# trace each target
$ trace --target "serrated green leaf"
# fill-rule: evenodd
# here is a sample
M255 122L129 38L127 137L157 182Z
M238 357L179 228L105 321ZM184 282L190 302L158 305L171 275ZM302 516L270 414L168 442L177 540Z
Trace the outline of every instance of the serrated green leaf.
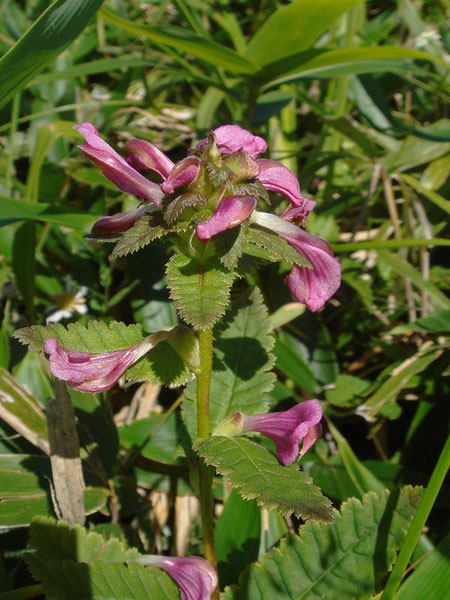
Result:
M94 560L99 559L106 563L126 562L133 559L139 555L137 548L128 548L125 543L114 537L107 540L99 533L87 531L84 527L77 525L70 527L65 520L57 521L51 518L39 517L32 520L30 528L30 539L31 547L38 552L40 559L46 561L57 561L72 560L78 562L89 563Z
M239 226L226 231L215 237L214 244L219 256L220 261L227 269L232 270L235 268L244 251L246 237L248 232L248 225L244 223Z
M224 313L228 304L230 291L235 275L227 270L216 258L207 259L203 264L194 258L183 255L174 255L167 264L166 269L167 284L170 290L170 295L181 317L188 323L200 329L204 329L213 325Z
M274 261L284 260L292 264L304 267L312 268L310 262L301 255L282 238L278 234L265 230L254 227L250 227L248 237L248 242L264 250L261 256L267 260Z
M174 600L179 598L177 587L163 571L151 567L145 568L135 563L129 565L119 564L132 560L138 556L138 549L130 548L114 536L107 541L103 535L77 526L70 528L66 522L52 519L38 518L33 521L30 528L31 546L36 552L25 557L34 579L42 583L43 590L49 598L64 598L68 600L137 600Z
M267 309L264 304L261 292L256 288L251 291L247 291L235 299L222 322L215 331L214 354L214 368L212 373L210 389L210 422L212 430L231 412L241 410L247 414L264 412L269 404L268 392L273 388L275 377L270 371L274 364L274 358L271 353L274 343ZM196 382L192 382L185 391L188 399L183 406L183 418L192 437L196 437Z
M45 339L56 337L63 348L69 350L75 350L96 353L101 353L124 349L143 340L145 335L140 325L127 325L123 323L114 321L107 324L102 321L88 321L87 326L77 323L71 323L66 327L58 323L45 326L34 326L18 330L14 336L35 351L42 351ZM159 383L173 387L181 386L192 378L192 373L188 367L167 341L163 341L127 370L124 376L126 381L142 381L147 380L155 384Z
M169 224L179 218L186 209L191 207L206 206L208 203L208 199L204 194L194 193L191 192L180 195L169 202L164 212L164 218Z
M293 535L284 539L279 547L266 554L259 563L253 565L240 577L238 588L230 588L221 596L221 600L311 600L325 598L331 600L367 600L380 590L383 581L406 535L407 527L413 516L420 500L420 489L407 486L400 491L396 490L390 493L386 490L378 494L371 492L363 497L362 502L353 498L344 503L333 524L308 522L300 528L299 535Z
M161 225L152 226L152 219L148 217L142 217L128 230L124 232L113 250L112 255L116 257L121 257L136 252L155 240L160 238L167 233L167 230Z
M298 465L282 466L270 452L260 445L244 437L229 438L218 436L213 436L206 440L200 440L195 446L195 450L202 456L206 463L215 467L217 472L225 476L244 499L255 499L260 506L268 510L276 509L282 514L287 516L293 513L298 517L329 522L333 521L333 512L330 500L323 495L318 487L313 484L311 477L304 472L298 470Z

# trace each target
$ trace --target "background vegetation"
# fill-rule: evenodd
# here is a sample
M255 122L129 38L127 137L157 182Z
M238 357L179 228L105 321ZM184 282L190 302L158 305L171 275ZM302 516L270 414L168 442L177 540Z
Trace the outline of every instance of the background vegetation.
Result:
M39 593L23 561L32 517L54 515L49 485L48 445L43 408L52 391L46 364L10 337L17 328L62 317L62 322L113 319L140 323L148 333L175 324L177 318L165 291L163 274L168 250L157 243L135 255L111 260L109 247L83 239L98 216L135 207L135 200L117 190L75 147L81 139L71 125L91 120L106 139L119 148L131 137L147 139L178 160L194 140L221 124L236 122L269 140L270 153L298 174L303 194L319 203L308 221L310 231L330 240L343 268L342 288L319 315L304 312L281 283L288 269L275 264L259 270L256 279L268 303L279 379L272 393L272 405L283 407L288 399L324 399L329 428L302 464L337 507L348 498L399 484L427 484L448 433L448 384L442 376L448 368L447 335L450 325L450 302L445 294L450 278L446 234L450 136L446 58L449 38L443 1L296 0L282 13L276 0L70 1L47 2L10 0L1 2L0 59L0 288L2 311L0 346L0 598L28 598ZM178 419L170 407L183 401L178 392L146 384L116 389L103 398L71 392L77 416L87 481L86 501L91 529L113 535L148 551L201 553L196 503L191 494L187 463L176 448ZM216 537L223 584L235 583L239 572L299 525L269 512L262 515L256 506L231 494ZM443 598L442 583L447 573L449 488L443 487L412 561L416 568L401 588L400 598ZM248 523L240 539L231 541L225 533L235 521ZM219 482L216 491L218 515L225 492ZM22 595L8 596L8 589L27 587Z

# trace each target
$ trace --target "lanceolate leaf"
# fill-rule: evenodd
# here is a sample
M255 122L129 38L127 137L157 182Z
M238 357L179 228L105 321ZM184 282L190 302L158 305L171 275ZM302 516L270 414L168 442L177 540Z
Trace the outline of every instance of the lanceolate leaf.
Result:
M100 7L103 0L58 0L53 3L47 9L33 25L7 53L0 59L0 107L6 104L12 97L16 93L24 87L28 81L42 71L47 64L58 56L83 30Z
M300 528L299 534L284 538L279 547L266 554L259 563L253 565L241 576L238 587L228 589L222 596L223 600L310 600L325 598L329 600L367 600L380 590L384 580L405 537L407 529L420 500L420 489L407 486L400 491L396 490L390 493L386 490L378 494L371 492L364 497L362 501L352 498L342 505L341 513L336 516L335 524L328 524L308 522Z
M254 73L257 69L252 62L226 46L213 42L190 31L179 27L155 26L142 25L122 18L106 9L102 9L101 14L108 21L135 35L142 36L158 44L163 44L189 53L218 67L222 67L236 73Z
M311 2L306 2L302 0L295 1L278 9L265 22L248 44L246 54L247 58L262 67L276 60L285 58L292 54L293 49L298 52L311 47L317 38L341 15L361 0L318 0Z
M274 344L267 310L264 304L261 292L256 287L252 292L247 291L235 299L226 316L215 332L214 353L214 369L212 373L210 392L211 399L210 408L210 422L212 430L231 412L240 410L248 414L262 412L267 409L269 402L268 393L273 388L275 377L270 371L274 363L274 358L271 352ZM196 382L191 382L186 391L188 401L183 404L183 418L192 437L196 436L196 405L194 401L196 392Z
M334 519L330 501L323 495L318 487L314 485L310 476L299 470L297 465L285 466L280 465L278 461L270 452L260 445L242 436L233 438L214 436L208 439L200 441L196 444L195 449L204 459L206 463L215 466L217 472L225 476L244 499L255 499L260 506L268 510L276 509L282 514L287 516L294 513L297 517L330 522Z
M182 318L188 323L201 329L212 326L224 313L228 304L230 289L234 279L234 273L230 272L215 258L207 259L203 264L194 258L183 255L174 255L167 264L166 275L171 297Z
M53 324L45 326L34 326L19 330L15 333L15 337L35 351L43 350L44 341L49 338L57 338L64 349L96 353L102 353L126 348L143 340L145 335L140 325L128 325L118 322L105 323L100 321L89 321L87 326L77 323L70 323L67 328L60 324ZM190 370L171 346L165 341L159 344L134 365L127 370L124 376L127 381L139 381L148 380L153 383L160 383L174 387L184 384L192 378Z

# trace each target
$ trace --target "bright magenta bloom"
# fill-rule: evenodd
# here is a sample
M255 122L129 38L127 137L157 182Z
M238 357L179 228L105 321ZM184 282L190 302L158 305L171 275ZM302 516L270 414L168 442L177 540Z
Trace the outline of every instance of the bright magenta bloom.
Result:
M256 207L257 200L249 196L226 196L219 204L216 211L206 223L197 226L196 231L197 238L203 242L207 242L214 236L226 230L234 227L240 224L248 218Z
M272 214L255 211L252 217L253 223L277 233L289 243L298 253L309 261L313 268L302 267L295 265L287 279L288 286L293 296L300 302L305 304L310 310L314 312L321 308L330 297L336 292L340 285L341 277L340 265L334 257L329 243L322 239L307 232L282 218Z
M248 220L250 225L271 230L281 236L302 256L309 262L312 268L295 266L286 281L293 296L313 311L318 311L340 286L340 267L328 243L304 230L308 213L315 207L315 202L303 198L298 180L288 168L276 161L258 157L268 149L265 140L236 125L225 125L214 130L208 138L200 141L191 155L175 163L154 145L144 140L134 139L125 145L126 161L101 138L92 124L84 123L77 128L87 141L79 147L85 154L100 165L105 175L117 184L120 189L132 193L150 203L124 213L99 219L92 228L93 234L112 234L127 231L141 216L163 210L177 197L187 194L194 198L203 197L201 206L214 211L210 217L196 225L197 239L206 243L214 237ZM284 195L291 204L281 217L271 214L256 211L258 191L264 189ZM150 171L158 174L162 180L160 186L148 180L139 171Z
M322 430L320 423L322 416L322 410L319 400L313 399L301 403L286 411L263 414L245 415L238 411L229 415L215 430L214 435L222 435L228 437L251 431L256 431L269 438L275 443L277 456L282 464L288 465L294 462L299 452L299 443L303 441L300 456L304 455L320 437Z
M194 556L186 557L168 557L153 555L142 555L133 561L146 566L155 566L167 572L175 581L179 587L181 600L210 600L211 594L218 585L218 579L215 571L208 561L202 558Z
M50 338L45 341L44 348L48 357L50 370L53 376L67 382L69 386L79 391L89 393L98 393L108 390L116 383L129 367L135 363L164 338L165 333L161 332L147 337L141 342L123 350L119 350L105 353L97 354L86 352L72 351L62 348L56 338Z

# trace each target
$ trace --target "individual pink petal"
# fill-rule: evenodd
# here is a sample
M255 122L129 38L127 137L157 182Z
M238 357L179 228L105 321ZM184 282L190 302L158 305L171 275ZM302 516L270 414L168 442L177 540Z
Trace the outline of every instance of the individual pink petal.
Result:
M275 444L278 458L282 464L287 465L295 461L299 451L299 443L303 440L302 456L320 436L319 423L322 417L322 409L319 401L315 399L303 402L286 411L273 413L250 415L244 417L243 432L250 431L256 431L272 439Z
M308 309L314 312L321 308L325 303L339 288L341 281L341 272L340 265L333 255L332 249L328 242L307 232L293 224L275 215L255 211L252 218L254 223L273 231L285 239L298 253L309 261L313 268L294 266L292 271L287 280L288 287L295 298L306 305Z
M67 382L69 386L81 392L92 393L104 392L113 386L131 365L135 363L149 351L157 342L162 340L161 334L154 334L126 349L98 354L63 349L56 338L47 339L44 344L44 348L48 357L50 370L53 376Z
M255 136L250 132L236 125L225 125L218 128L213 131L218 146L221 152L225 154L230 154L241 149L245 150L252 158L256 158L260 154L267 150L267 144L265 140L259 136ZM197 150L202 147L208 142L205 138L196 145Z
M197 226L196 232L198 240L206 242L219 233L237 226L247 219L256 207L257 200L250 196L227 196L222 199L214 213L206 223Z
M122 191L136 195L157 205L160 205L163 195L158 185L152 182L147 179L132 167L110 146L101 138L93 125L89 123L84 123L79 126L74 126L87 142L82 144L79 147L83 153L93 161L99 165L104 175L118 186Z
M125 152L127 156L127 161L131 166L140 171L150 170L156 172L164 179L166 179L174 165L173 161L163 152L154 145L145 140L139 139L132 139L125 144Z
M110 216L101 217L93 226L90 232L95 235L121 233L131 228L136 222L141 217L154 212L155 207L151 205L147 205L122 213L120 213Z
M155 566L167 572L174 580L179 588L181 600L210 600L212 592L218 587L218 581L216 573L214 569L209 562L202 558L194 556L184 557L168 557L149 555L143 555L133 560L145 566Z
M303 206L305 199L302 197L298 180L292 171L280 163L270 159L259 159L258 163L260 170L258 178L267 190L281 194L288 198L294 206Z
M201 169L201 160L198 158L193 156L183 159L174 165L165 181L161 185L161 190L166 194L171 194L178 188L183 186L187 187L196 179Z

